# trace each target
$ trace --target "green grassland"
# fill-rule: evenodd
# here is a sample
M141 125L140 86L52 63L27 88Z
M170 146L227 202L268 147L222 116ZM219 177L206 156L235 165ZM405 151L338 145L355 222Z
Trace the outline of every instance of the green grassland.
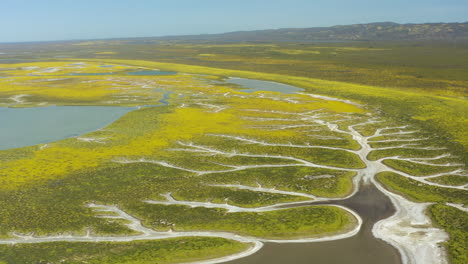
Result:
M385 118L389 124L409 124L420 132L416 136L431 137L424 143L430 146L444 146L449 149L430 151L398 148L372 151L368 157L374 160L391 156L412 157L430 157L448 152L458 155L457 162L466 162L468 108L466 101L468 48L464 44L455 48L444 44L361 43L188 44L131 45L117 42L112 48L104 43L91 42L83 44L52 44L36 55L47 60L18 64L10 63L1 65L0 94L0 106L21 107L51 105L116 105L125 106L156 105L165 93L172 92L169 106L142 108L129 113L105 129L85 136L93 138L105 138L105 144L79 141L73 138L38 146L0 151L0 236L11 237L12 232L45 235L61 233L83 234L90 229L93 234L127 235L133 232L121 223L98 218L85 204L93 201L110 205L114 204L142 220L144 224L157 230L205 230L228 231L251 236L282 239L329 235L355 226L355 219L342 209L326 206L297 208L263 213L228 213L220 209L196 208L157 205L141 202L147 199L164 200L161 194L171 192L176 199L192 201L208 201L246 207L257 207L279 203L301 201L301 197L209 186L213 184L238 184L276 188L327 197L344 197L351 192L354 172L342 170L364 168L363 162L353 153L337 150L263 146L256 144L243 144L238 141L212 135L229 135L278 144L314 144L355 150L359 147L352 139L344 137L332 140L313 139L302 129L270 129L276 126L294 124L299 122L281 121L259 122L248 118L290 118L286 113L249 112L250 109L290 112L322 111L328 114L345 113L361 118L378 115ZM366 109L343 103L309 98L305 95L294 95L300 103L296 104L241 93L232 86L215 83L229 76L282 82L304 88L308 92L354 100L367 105ZM50 256L46 261L57 261L53 254L73 257L76 252L89 249L90 263L110 263L139 252L135 241L132 245L102 244L105 250L124 252L114 259L105 259L94 250L95 243L3 246L0 250L17 258L24 254L24 261L37 261L37 255ZM393 173L382 173L377 177L386 187L419 202L467 203L466 191L431 186ZM441 219L466 215L458 209L437 205L431 207L432 219L452 235L448 247L454 263L463 263L463 247L459 245L466 235L466 230ZM215 173L239 165L293 164L295 161L270 156L291 156L338 169L323 169L297 166L273 168L261 168ZM189 260L212 254L217 246L224 248L222 255L241 250L243 245L201 238L186 243L203 245ZM387 159L386 165L414 175L426 175L445 171L437 167ZM169 76L127 76L126 72L139 69L156 69L179 72ZM458 185L466 182L462 176L450 175L431 179L436 182ZM182 143L212 148L224 154L200 153ZM110 76L68 76L77 70L87 73L118 72ZM70 53L75 59L48 59L58 52ZM170 249L175 241L144 242L149 249L166 242ZM270 157L232 156L233 151L257 155L269 153ZM368 125L357 130L369 136L378 126ZM150 161L162 161L194 172L166 167ZM199 103L206 103L227 107L217 112ZM338 136L328 130L313 132L318 136ZM391 147L393 143L371 143L376 147ZM140 159L151 162L119 163L114 162ZM15 102L10 98L22 94L24 102ZM75 62L85 62L87 67L75 69ZM208 174L199 175L195 171L215 171ZM29 76L42 69L43 76ZM18 260L13 257L2 261L13 263ZM114 68L99 67L109 64L118 66ZM383 135L372 140L388 139ZM47 74L49 68L60 69ZM57 248L51 252L49 245ZM71 251L62 253L69 246ZM343 122L340 129L349 123Z
M11 82L10 86L0 86L0 96L7 99L20 94L29 95L10 107L43 106L42 101L51 104L86 104L134 106L159 101L163 93L172 92L167 106L145 107L132 111L104 129L85 135L88 138L102 139L103 143L82 141L72 138L50 143L0 152L0 237L11 238L16 234L31 234L35 236L45 236L58 234L122 236L135 235L135 231L126 227L124 221L112 221L99 217L97 213L85 205L92 202L116 206L141 220L144 225L160 231L225 231L254 237L284 239L327 236L351 230L358 224L355 217L341 208L329 206L313 206L258 213L228 213L223 209L195 208L147 204L145 200L164 200L163 194L171 192L176 199L191 201L207 201L250 208L289 202L303 201L305 197L210 186L210 184L243 184L252 186L261 182L262 186L331 197L343 197L351 192L354 172L340 169L362 168L364 165L358 156L345 151L325 149L292 149L286 146L263 146L255 144L242 144L218 135L228 135L281 144L304 144L309 137L305 132L297 129L270 130L271 127L301 122L264 122L257 128L258 122L247 118L271 118L271 113L249 112L250 109L294 112L319 111L329 114L344 113L361 116L366 110L347 104L316 99L312 104L306 95L296 95L296 104L241 93L227 86L213 84L210 80L220 78L216 75L205 76L181 74L167 76L127 76L124 71L111 76L80 76L54 86L32 82L27 67L58 68L67 70L74 62L62 62L33 63L17 66L3 82ZM155 248L154 253L146 253L138 257L144 263L150 256L165 263L220 256L241 250L246 246L234 242L200 238L183 242L189 249L177 247L178 241L119 244L68 243L62 242L33 245L4 246L5 262L45 260L54 263L59 255L72 262L84 251L83 260L91 263L124 262L140 254L141 250ZM249 171L218 172L240 165L293 165L298 161L283 157L292 157L327 166L336 166L337 170L300 167L259 168ZM329 147L357 148L350 138L339 138L330 142ZM194 148L180 144L190 144L217 149L213 155L184 150ZM120 96L134 92L141 98L130 103L116 98L116 86L126 88L117 91ZM221 111L214 111L204 105L205 98L212 99L208 103L226 107ZM87 61L88 72L95 72L101 63ZM170 168L150 161L162 161L185 169ZM168 248L174 258L163 259L160 252L167 252L164 248ZM89 83L105 81L93 90L87 89ZM141 66L121 66L126 69L157 68ZM313 180L306 177L325 174L330 176ZM198 175L195 171L214 171L205 175ZM194 251L184 259L178 258L190 250ZM32 76L34 81L48 76ZM144 159L150 162L125 162ZM115 256L104 252L122 252ZM318 147L327 143L316 140ZM150 85L150 91L143 90L145 85ZM222 96L227 92L234 96L230 97Z
M313 92L354 99L383 110L386 115L401 121L411 122L450 141L462 145L466 148L468 140L465 134L467 106L464 98L468 89L468 78L466 74L468 67L468 45L464 42L457 43L431 42L365 42L321 43L231 43L224 44L202 43L184 43L128 44L124 41L113 41L112 54L100 55L95 53L110 50L105 42L90 42L85 45L76 45L56 44L53 48L73 56L82 58L140 60L195 65L225 69L224 71L210 71L217 74L279 81L299 86ZM188 71L188 67L164 64L165 69ZM196 71L203 74L201 68L190 68L191 72ZM43 47L43 56L47 56L47 49ZM238 70L257 72L250 74Z
M468 142L464 128L467 124L466 110L468 107L466 101L460 95L454 96L436 94L430 90L426 91L374 86L317 79L273 73L252 72L246 71L222 69L208 67L156 62L106 59L108 63L123 63L131 65L137 65L198 74L211 74L223 76L232 76L273 81L285 83L304 88L309 92L328 95L360 101L381 110L389 117L398 120L408 122L440 136L454 150L463 154L463 149L467 146ZM101 58L95 61L102 61Z

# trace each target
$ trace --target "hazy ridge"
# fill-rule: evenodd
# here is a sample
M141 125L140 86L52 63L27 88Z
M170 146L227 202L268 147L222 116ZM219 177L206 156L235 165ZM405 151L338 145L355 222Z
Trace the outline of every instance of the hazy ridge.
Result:
M156 39L187 41L292 41L354 41L377 40L443 40L468 39L468 22L460 23L438 23L416 24L401 24L390 22L381 22L379 23L358 24L350 25L341 25L329 27L292 28L230 32L219 34L210 34L157 37Z

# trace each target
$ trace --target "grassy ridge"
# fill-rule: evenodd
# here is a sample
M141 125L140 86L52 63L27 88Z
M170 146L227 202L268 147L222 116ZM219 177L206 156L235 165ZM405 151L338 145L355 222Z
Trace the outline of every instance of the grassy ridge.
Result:
M221 209L216 210L204 208L195 208L190 210L185 206L175 206L155 205L139 203L138 205L131 205L131 212L146 220L145 224L154 228L161 228L161 223L153 219L163 219L170 223L177 223L173 228L178 231L194 231L199 230L222 231L233 232L242 235L271 239L289 239L327 236L350 231L356 226L357 222L354 216L347 212L343 212L341 208L326 206L315 206L287 209L276 211L253 213L248 212L238 213L226 213Z
M468 200L468 194L465 190L453 189L446 188L434 186L423 184L419 182L391 172L384 172L377 175L377 179L381 182L387 187L393 191L403 194L408 197L412 200L419 202L439 202L464 203Z
M113 242L102 242L98 243L86 242L57 242L32 244L0 245L0 263L5 264L16 264L20 263L24 264L47 263L53 264L64 263L76 264L80 263L103 264L112 264L116 263L125 264L150 264L159 263L163 264L189 262L215 258L237 253L245 250L250 246L239 242L218 238L209 238L187 237L183 238L168 239L153 241Z

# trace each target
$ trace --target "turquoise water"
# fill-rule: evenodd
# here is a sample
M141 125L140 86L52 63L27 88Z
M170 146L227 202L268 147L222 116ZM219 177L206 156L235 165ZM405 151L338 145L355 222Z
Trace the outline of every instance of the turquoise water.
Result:
M243 88L242 92L246 92L250 93L258 91L268 91L279 92L287 94L290 94L301 91L304 91L304 89L297 87L285 84L267 81L239 78L230 78L225 82L227 83L239 85Z
M169 71L164 71L146 70L142 70L140 71L130 72L126 73L129 75L144 76L161 75L172 75L177 74L177 72Z
M126 107L84 106L53 106L51 107L19 108L0 108L0 150L30 146L59 140L89 133L104 127L112 123L128 112L136 108Z
M144 70L143 70L139 71L129 72L125 73L128 75L141 76L147 76L166 75L172 75L177 74L177 72L167 71ZM113 72L109 72L107 73L71 73L68 75L79 76L91 76L110 75L114 75L118 74ZM100 66L103 67L111 67L109 66Z
M158 100L158 102L162 104L158 105L144 105L140 107L155 107L166 106L170 104L170 102L168 100L170 99L170 95L174 93L175 92L170 91L169 92L165 92L162 99ZM158 91L159 91L159 89L155 89Z
M0 62L5 63L11 63L24 62L22 63L30 62L34 62L35 60L20 59L4 58L5 59L0 59Z
M114 75L116 74L111 72L109 73L71 73L68 75L77 76L93 76L108 75Z
M17 108L0 108L0 150L30 146L82 135L92 132L109 125L125 114L137 108L131 107L88 106L53 106L49 107ZM163 98L159 100L160 105L149 105L141 107L156 107L169 105L170 94L174 93L170 91L163 94Z
M167 92L165 94L164 92L163 98L160 100L158 101L163 104L161 106L169 105L170 103L166 100L170 99L170 95L174 92Z

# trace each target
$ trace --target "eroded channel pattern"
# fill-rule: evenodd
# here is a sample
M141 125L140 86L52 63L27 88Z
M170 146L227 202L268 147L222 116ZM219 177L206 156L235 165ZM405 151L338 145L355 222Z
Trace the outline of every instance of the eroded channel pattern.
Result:
M238 190L295 197L301 200L254 207L236 205L227 199L224 203L193 197L178 200L177 193L168 192L159 194L161 199L146 199L142 203L161 206L184 206L188 208L205 208L217 210L224 210L226 214L246 212L267 212L285 210L285 208L312 206L317 203L340 208L355 218L354 227L337 234L316 237L275 239L241 235L233 232L203 231L180 231L174 226L167 231L159 231L144 225L139 219L115 205L92 203L86 205L94 210L101 219L125 221L125 226L138 234L122 236L101 236L90 233L85 235L35 236L13 233L14 238L0 240L2 244L66 241L80 242L127 241L193 236L220 237L252 244L248 250L239 254L208 261L202 263L218 263L248 256L260 250L264 242L289 243L319 242L346 238L358 234L363 221L357 213L345 206L333 205L333 201L345 200L357 194L363 185L374 185L390 199L397 211L394 215L377 223L373 228L373 234L398 249L404 264L446 263L444 251L438 244L447 240L448 236L443 230L433 227L426 211L430 203L414 203L388 190L376 180L376 175L386 172L393 173L421 184L457 190L466 190L467 184L454 185L438 180L448 177L467 177L466 170L445 148L435 145L429 136L409 126L398 124L367 114L349 114L321 109L310 111L291 111L249 107L238 109L237 113L247 128L264 132L254 136L237 133L206 133L199 137L176 140L164 151L175 154L164 157L147 155L113 157L110 162L123 164L146 163L187 173L188 177L198 177L203 179L205 185L215 188ZM336 195L325 194L315 189L304 189L299 185L290 186L253 178L248 182L231 176L241 172L263 169L281 169L285 168L303 168L328 172L301 175L301 181L331 180L345 174L352 175L353 188ZM234 106L224 103L222 99L244 99L257 97L294 105L311 103L308 95L284 95L261 93L253 95L228 92L215 96L197 92L179 104L179 109L190 106L199 108L207 113L219 114L229 110ZM278 138L268 136L269 131L293 132L302 136L288 140L284 137ZM76 140L91 144L106 144L108 139L104 137L80 137ZM23 97L15 97L17 102ZM456 208L464 208L456 204Z
M374 235L396 247L402 256L403 263L445 263L445 255L439 244L449 238L443 230L431 226L431 221L425 212L430 203L415 203L387 190L375 180L375 175L384 172L393 172L425 184L441 187L457 189L466 189L466 185L460 186L444 185L428 181L428 179L450 175L466 176L463 164L453 163L432 163L430 161L453 157L449 154L437 154L446 149L427 145L427 138L420 138L416 136L419 131L412 130L407 126L387 126L384 121L371 118L365 121L360 120L349 125L340 125L340 123L348 123L354 118L347 116L333 116L338 119L327 121L327 116L320 112L314 113L295 113L283 112L279 113L296 117L296 119L267 119L278 121L295 121L303 124L297 124L273 126L269 129L291 129L319 125L327 128L331 131L352 137L360 146L360 150L352 150L338 147L318 146L307 143L302 145L290 143L273 143L262 140L241 137L230 135L209 135L237 141L241 144L251 144L263 146L318 149L328 149L339 150L354 153L367 165L365 169L349 169L320 165L292 156L244 153L236 151L230 152L196 144L192 142L186 143L178 142L183 148L171 151L185 151L209 156L246 157L259 157L293 161L289 164L239 165L219 164L228 168L216 171L201 171L175 166L163 161L141 160L131 161L127 160L119 162L149 162L191 172L200 175L229 172L256 168L292 166L300 166L338 170L350 170L358 172L355 178L356 188L353 193L357 193L359 183L375 185L390 198L397 210L395 215L376 224L373 230ZM433 174L425 176L415 176L393 168L385 164L385 160L395 160L411 162L418 164L448 168L446 172ZM185 205L193 207L222 208L229 212L258 211L270 210L276 206L255 208L241 208L230 205L215 204L208 202L177 201L166 193L166 201L145 201L151 203L169 205ZM414 157L390 156L371 161L368 157L372 151L392 150L407 149L424 150L428 156L420 157ZM276 192L308 197L317 201L325 201L329 199L290 192L273 190L267 188L238 185L216 185L223 187L239 188L267 192ZM366 137L358 131L369 125L380 127ZM373 143L383 143L387 145L372 147ZM376 140L383 137L387 139ZM257 121L265 121L264 118Z

